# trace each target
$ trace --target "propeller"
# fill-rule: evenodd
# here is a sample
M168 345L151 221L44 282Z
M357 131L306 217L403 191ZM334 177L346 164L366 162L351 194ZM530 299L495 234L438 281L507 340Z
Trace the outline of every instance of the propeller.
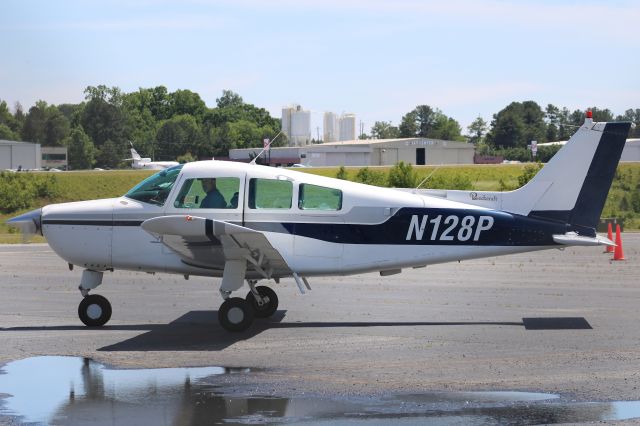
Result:
M23 242L27 242L31 237L37 233L42 234L41 222L42 218L42 209L39 208L12 218L6 221L6 224L20 229L23 237Z

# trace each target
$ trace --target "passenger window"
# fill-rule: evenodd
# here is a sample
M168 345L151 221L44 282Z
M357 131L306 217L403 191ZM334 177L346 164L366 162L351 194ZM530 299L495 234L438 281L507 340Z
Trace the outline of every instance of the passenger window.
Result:
M227 177L218 177L216 178L207 178L187 179L183 185L174 204L176 208L236 209L238 207L239 185L239 178Z
M293 187L292 182L285 180L265 179L254 178L250 180L249 189L249 199L248 206L252 209L289 209L292 205L292 199Z
M342 209L342 191L336 189L307 184L300 184L299 191L299 200L298 204L300 209L309 210L331 210L336 211Z

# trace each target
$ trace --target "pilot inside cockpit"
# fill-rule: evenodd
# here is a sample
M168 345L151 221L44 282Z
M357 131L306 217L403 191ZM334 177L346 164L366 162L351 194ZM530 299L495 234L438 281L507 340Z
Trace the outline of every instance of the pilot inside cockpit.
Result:
M177 198L174 206L180 208L221 209L236 209L238 205L239 179L231 177L204 177L206 178L187 179L183 185Z
M216 182L216 178L205 178L201 180L203 189L206 193L205 197L202 200L199 207L202 208L227 208L227 203L224 197L217 188Z

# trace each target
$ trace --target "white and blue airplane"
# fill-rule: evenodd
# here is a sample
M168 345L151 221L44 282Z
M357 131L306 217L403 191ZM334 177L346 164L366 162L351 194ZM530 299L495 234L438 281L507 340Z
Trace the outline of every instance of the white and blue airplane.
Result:
M78 308L80 320L88 326L102 326L110 319L112 308L106 298L89 292L101 284L104 272L118 269L215 277L221 277L220 292L224 300L218 312L219 323L230 332L248 329L255 317L269 317L279 307L276 293L268 286L257 286L258 281L293 277L302 292L310 288L308 277L344 275L376 271L387 276L411 267L570 246L615 245L595 232L631 124L626 122L593 122L590 113L572 138L528 184L512 192L402 190L376 187L277 168L221 161L202 161L171 167L144 180L120 198L48 205L7 221L28 233L41 233L54 251L70 265L84 268L79 288L83 298ZM245 298L231 296L246 284L250 290Z

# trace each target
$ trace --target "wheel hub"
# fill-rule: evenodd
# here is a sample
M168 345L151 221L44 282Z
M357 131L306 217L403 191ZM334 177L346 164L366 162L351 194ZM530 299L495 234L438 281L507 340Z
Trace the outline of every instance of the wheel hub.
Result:
M99 319L102 314L102 309L99 305L95 304L91 304L87 309L87 316L92 319Z
M234 324L238 324L242 322L245 316L243 310L237 307L232 307L228 312L227 316L229 321Z

